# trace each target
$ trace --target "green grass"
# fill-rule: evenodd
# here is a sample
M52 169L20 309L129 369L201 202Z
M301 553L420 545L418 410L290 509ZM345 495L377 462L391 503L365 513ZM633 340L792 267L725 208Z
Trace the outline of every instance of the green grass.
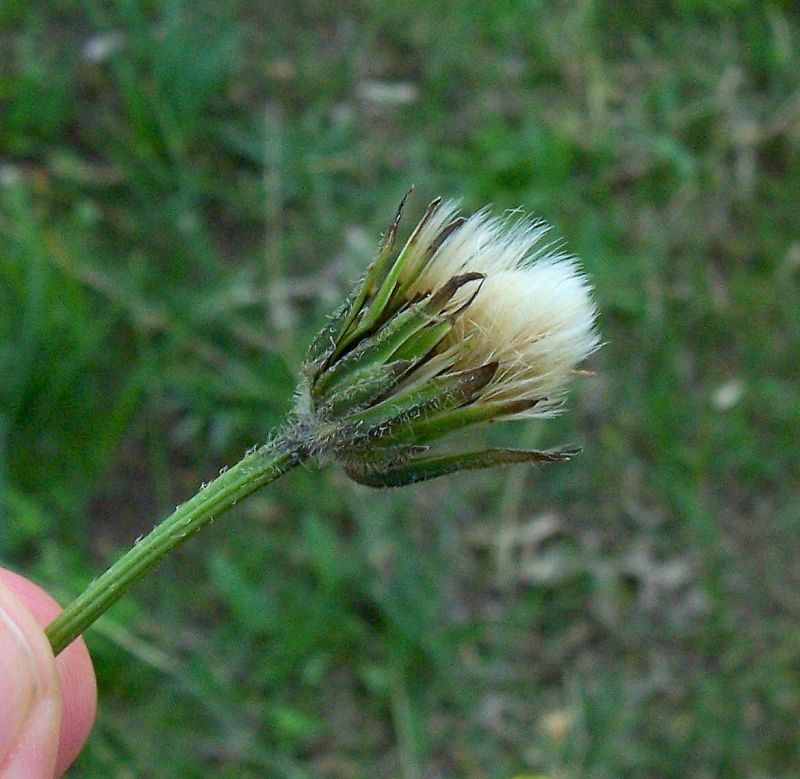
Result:
M550 220L593 277L606 347L590 362L598 377L579 380L566 417L490 436L535 445L579 442L586 452L568 466L469 474L395 492L375 493L350 484L340 472L303 470L251 499L170 559L87 635L100 680L98 725L71 775L83 777L499 777L791 777L800 774L800 566L798 562L800 449L800 221L800 18L791 2L484 3L162 2L55 2L0 7L0 518L0 557L67 599L174 506L270 431L290 406L298 358L316 328L369 258L403 191L414 183L413 215L436 193L463 197L465 206L523 207Z

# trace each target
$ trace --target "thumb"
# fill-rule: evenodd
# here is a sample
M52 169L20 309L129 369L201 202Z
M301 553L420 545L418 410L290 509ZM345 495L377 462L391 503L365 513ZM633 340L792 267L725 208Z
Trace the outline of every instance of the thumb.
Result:
M54 657L45 635L29 611L8 588L0 583L0 776L4 779L37 779L54 776L58 752L61 715L61 704L58 679Z

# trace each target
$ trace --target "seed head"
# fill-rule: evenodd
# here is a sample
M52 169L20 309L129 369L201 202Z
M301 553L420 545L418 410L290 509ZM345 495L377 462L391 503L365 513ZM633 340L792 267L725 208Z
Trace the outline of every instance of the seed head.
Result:
M536 398L539 402L525 415L540 416L552 413L562 398L576 366L600 345L595 327L596 311L590 296L590 288L575 259L567 254L553 251L542 241L550 228L547 224L512 215L504 219L492 217L484 210L470 217L442 246L431 261L424 265L411 287L411 294L430 292L443 286L454 275L477 272L485 276L479 292L455 323L442 345L444 349L461 343L466 344L455 364L457 370L497 361L498 369L492 379L480 392L480 399ZM436 234L455 216L457 205L448 202L440 208L424 232Z
M427 448L446 433L476 423L514 417L547 416L559 409L576 366L600 345L595 325L597 316L589 286L575 259L543 242L549 226L514 213L500 219L483 210L466 219L460 216L457 204L436 199L429 207L402 250L394 257L394 245L403 203L386 233L375 261L341 308L313 342L305 363L296 409L316 453L339 460L354 479L373 486L394 486L426 479L465 468L482 468L509 462L566 460L573 452L538 452L497 449L429 457Z

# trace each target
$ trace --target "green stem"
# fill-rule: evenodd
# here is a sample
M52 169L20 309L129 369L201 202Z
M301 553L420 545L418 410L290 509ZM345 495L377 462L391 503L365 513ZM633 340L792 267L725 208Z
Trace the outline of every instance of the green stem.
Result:
M232 507L241 499L283 475L309 457L306 449L291 432L247 454L239 463L224 472L185 503L134 546L108 570L86 588L45 630L56 656L91 625L133 585L173 549L193 535L202 527Z

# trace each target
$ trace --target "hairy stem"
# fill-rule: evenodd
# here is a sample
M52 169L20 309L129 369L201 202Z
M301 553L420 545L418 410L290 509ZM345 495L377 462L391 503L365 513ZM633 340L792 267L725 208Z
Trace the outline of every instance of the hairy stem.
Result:
M86 588L45 630L56 656L90 626L133 585L138 581L166 555L193 535L201 528L232 507L241 499L280 477L308 457L308 451L291 431L253 451L206 486L187 502L181 505L167 518L136 544L108 570Z

